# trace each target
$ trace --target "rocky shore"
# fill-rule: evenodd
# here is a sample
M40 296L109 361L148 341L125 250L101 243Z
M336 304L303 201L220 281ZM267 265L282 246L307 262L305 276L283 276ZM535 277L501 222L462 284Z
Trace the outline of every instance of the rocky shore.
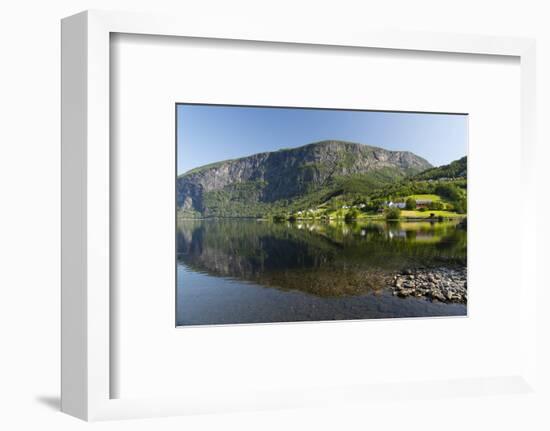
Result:
M466 268L461 267L453 268L442 268L437 268L406 270L399 273L393 276L392 284L393 294L400 297L407 297L411 296L424 297L434 301L453 303L467 303L467 273Z

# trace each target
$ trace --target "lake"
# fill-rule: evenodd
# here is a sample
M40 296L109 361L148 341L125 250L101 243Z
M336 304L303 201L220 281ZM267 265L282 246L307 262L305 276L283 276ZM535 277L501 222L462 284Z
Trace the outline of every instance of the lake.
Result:
M457 221L418 221L402 222L364 221L351 223L337 222L288 222L278 223L247 219L223 219L187 220L179 219L177 225L177 292L176 325L193 325L311 321L440 316L464 316L467 311L466 304L439 301L413 296L403 298L395 294L389 286L395 273L417 268L466 268L466 229Z

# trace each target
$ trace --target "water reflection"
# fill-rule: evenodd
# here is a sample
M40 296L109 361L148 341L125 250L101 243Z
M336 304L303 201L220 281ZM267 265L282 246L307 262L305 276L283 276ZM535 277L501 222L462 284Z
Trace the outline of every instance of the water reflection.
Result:
M264 321L284 321L328 319L342 315L341 311L327 312L343 301L348 309L354 308L353 318L370 318L369 312L355 305L377 296L396 304L389 314L397 316L404 314L395 308L405 307L406 300L387 297L386 288L393 273L402 269L446 265L466 265L466 231L456 222L415 222L393 223L380 222L342 223L301 222L291 223L271 223L262 221L225 219L221 220L179 220L177 229L178 269L178 323L183 324L194 324L188 317L200 311L200 323L231 323ZM326 311L298 317L297 310L313 306ZM279 298L259 314L258 303L274 295ZM450 314L464 314L466 309L439 303L439 307L446 306ZM222 308L229 307L224 296L231 296L231 307L241 307L240 315ZM284 312L274 313L279 317L271 320L269 309L279 308L285 303ZM249 292L254 289L253 300L242 292ZM227 315L232 313L233 318L227 321ZM404 315L416 315L409 310ZM442 307L438 315L445 313ZM201 290L201 285L210 287Z

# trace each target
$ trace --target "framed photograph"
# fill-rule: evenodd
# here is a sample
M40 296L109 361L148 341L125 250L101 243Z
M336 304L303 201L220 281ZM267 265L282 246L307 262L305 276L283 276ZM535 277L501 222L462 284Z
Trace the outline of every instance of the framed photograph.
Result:
M519 217L526 217L538 193L534 183L535 43L528 39L382 31L335 33L306 28L207 26L188 17L89 11L62 20L62 411L87 420L97 420L324 405L336 402L391 401L397 390L401 400L503 394L537 394L536 337L535 227L526 223L515 229L499 213L513 208ZM402 364L414 351L414 367Z
M259 323L467 315L467 114L346 110L276 107L176 104L177 152L176 203L177 267L176 322L177 326L248 323Z

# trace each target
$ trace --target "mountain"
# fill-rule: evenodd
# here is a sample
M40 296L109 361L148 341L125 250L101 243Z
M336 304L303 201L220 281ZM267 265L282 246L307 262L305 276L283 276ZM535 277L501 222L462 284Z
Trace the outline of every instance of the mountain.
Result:
M363 192L433 168L426 160L408 151L389 151L381 148L355 143L331 140L309 144L301 147L257 154L237 159L218 162L190 170L177 178L177 199L178 213L187 216L256 216L273 210L297 207L314 202L320 203L337 194Z
M413 179L418 180L432 180L456 178L467 178L467 156L462 157L462 158L452 162L449 164L429 169L414 176Z

